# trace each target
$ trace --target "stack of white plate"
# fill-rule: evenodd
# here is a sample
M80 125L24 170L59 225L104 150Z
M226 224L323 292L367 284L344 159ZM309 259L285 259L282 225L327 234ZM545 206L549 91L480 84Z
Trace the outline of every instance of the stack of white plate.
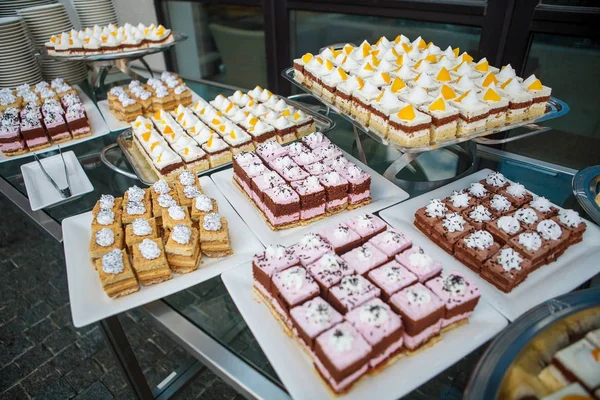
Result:
M72 0L72 3L78 15L82 28L91 27L95 25L104 26L111 24L118 24L117 14L112 0L96 0L92 1L88 0Z
M18 9L49 4L56 3L56 0L17 0L19 1L11 0L2 0L0 3L0 17L11 16L16 16L16 10Z
M42 75L39 63L34 53L34 47L28 35L21 17L0 17L0 88L8 87L13 88L23 83L34 84L42 80Z
M42 48L51 36L70 31L73 27L66 10L62 4L53 4L49 5L18 9L17 12L24 20L36 48ZM59 76L72 83L77 83L87 78L87 68L85 62L75 61L58 61L44 58L41 62L43 77L47 80L51 80Z

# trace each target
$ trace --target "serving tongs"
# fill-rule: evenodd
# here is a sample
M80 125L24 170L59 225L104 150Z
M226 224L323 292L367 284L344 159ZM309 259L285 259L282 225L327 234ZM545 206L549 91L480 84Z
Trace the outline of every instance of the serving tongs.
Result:
M42 171L46 177L63 198L68 198L72 196L70 185L70 181L66 163L63 156L62 149L57 145L62 161L63 165L67 183L67 187L61 190L56 183L52 178L47 172L36 153L32 153L35 159L39 165Z

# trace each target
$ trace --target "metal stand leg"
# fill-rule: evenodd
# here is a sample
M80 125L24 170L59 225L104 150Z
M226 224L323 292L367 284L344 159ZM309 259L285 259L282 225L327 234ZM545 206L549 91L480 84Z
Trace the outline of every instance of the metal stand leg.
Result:
M400 171L417 158L423 153L419 152L417 153L404 153L391 164L386 170L383 174L385 178L399 186L400 180L395 177Z
M153 72L148 64L143 57L138 60L142 63L149 73L151 77L154 77Z
M353 126L353 130L355 141L357 147L359 158L362 163L366 165L368 165L368 163L364 149L362 144L362 140L356 126Z
M127 338L119 321L117 316L113 316L100 321L99 325L105 339L122 369L131 388L139 399L150 399L154 400L153 394L135 356Z

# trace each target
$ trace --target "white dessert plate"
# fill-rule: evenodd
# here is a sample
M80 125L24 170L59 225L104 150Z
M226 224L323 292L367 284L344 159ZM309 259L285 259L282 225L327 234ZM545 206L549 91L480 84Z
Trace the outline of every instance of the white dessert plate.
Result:
M455 190L465 189L472 183L484 179L492 170L485 169L445 186L397 205L381 212L380 216L393 227L413 238L418 239L424 250L434 258L441 262L446 270L456 270L478 285L481 289L482 297L507 318L512 321L533 307L547 300L570 291L594 276L600 272L600 228L591 222L586 221L587 229L583 236L583 241L570 247L554 262L541 267L529 275L526 280L516 287L508 294L501 291L435 244L413 225L415 211L428 204L430 199L447 197Z
M78 85L72 86L77 90L82 102L89 120L92 131L92 135L84 138L76 139L66 142L60 144L62 149L103 136L111 132L111 131L102 117L98 109L90 98L82 90ZM25 157L31 156L31 152L16 156L8 156L0 152L0 163L6 162ZM36 152L39 154L58 149L57 145L52 145L49 147Z
M37 162L32 162L21 166L21 170L27 194L32 210L36 211L51 206L74 200L82 195L93 191L94 188L73 151L63 153L65 162L69 176L70 186L72 196L66 199L61 196L44 174ZM63 189L67 187L67 183L62 160L60 154L41 159L41 163L46 171L53 179L59 188Z
M348 400L362 400L371 398L375 395L378 400L398 399L412 391L464 357L493 337L507 325L508 321L481 298L468 323L441 335L441 340L432 347L424 350L411 357L405 356L375 375L364 377L352 387L348 393L334 398ZM252 288L253 283L251 262L225 272L221 277L233 301L291 396L295 400L332 398L331 391L315 369L311 360L295 339L288 336L266 306L259 299Z
M118 131L132 127L129 122L121 121L109 110L108 104L108 100L102 100L97 103L99 109L107 124L111 131ZM202 98L192 90L192 104L196 103L196 102Z
M74 326L82 327L103 319L173 294L214 277L227 270L251 259L255 253L260 252L263 248L260 242L228 203L211 180L207 177L201 177L200 182L205 193L209 196L217 200L220 214L227 218L230 232L230 238L234 254L224 258L202 258L203 262L196 271L186 274L174 274L171 280L147 287L141 286L139 291L118 299L111 299L105 293L89 256L89 244L91 236L91 225L93 218L90 211L64 220L62 226L71 310Z
M315 222L306 226L301 226L289 229L274 231L267 225L259 211L233 183L233 168L212 174L211 177L221 191L264 245L281 244L286 246L294 244L308 231L317 231L336 222L340 222L348 219L353 216L378 211L407 199L409 195L403 190L386 179L372 169L350 155L344 152L344 156L371 175L371 190L372 202L365 206L352 210L347 210Z

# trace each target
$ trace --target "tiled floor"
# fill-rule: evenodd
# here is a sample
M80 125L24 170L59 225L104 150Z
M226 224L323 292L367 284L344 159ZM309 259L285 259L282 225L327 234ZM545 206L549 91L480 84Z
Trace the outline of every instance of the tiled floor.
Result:
M43 233L5 198L0 195L0 285L0 400L38 399L123 399L134 398L98 327L94 324L79 330L72 326L62 245ZM191 361L192 357L152 324L142 311L134 310L119 317L150 385L154 386L165 378L174 369ZM204 399L234 399L237 393L206 369L178 396L183 399L200 397Z

